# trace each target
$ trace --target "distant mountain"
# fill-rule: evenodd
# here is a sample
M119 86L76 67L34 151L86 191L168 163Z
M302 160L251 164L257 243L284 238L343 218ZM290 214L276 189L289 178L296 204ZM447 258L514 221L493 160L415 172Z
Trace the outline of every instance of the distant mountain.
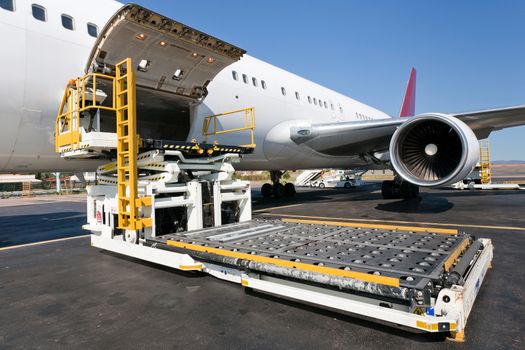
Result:
M525 164L525 160L498 160L490 162L493 164Z

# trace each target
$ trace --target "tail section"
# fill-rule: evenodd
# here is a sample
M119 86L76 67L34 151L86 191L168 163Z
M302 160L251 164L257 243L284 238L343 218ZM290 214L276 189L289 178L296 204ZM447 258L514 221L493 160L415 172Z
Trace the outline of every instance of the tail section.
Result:
M409 80L406 89L404 98L399 117L401 118L406 117L415 116L415 110L416 88L416 72L415 68L412 68L410 74Z

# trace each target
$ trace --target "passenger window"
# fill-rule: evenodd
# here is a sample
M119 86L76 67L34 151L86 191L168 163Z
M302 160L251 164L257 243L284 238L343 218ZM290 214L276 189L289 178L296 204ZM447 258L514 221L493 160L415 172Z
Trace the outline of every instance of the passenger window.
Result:
M315 105L317 106L317 99L315 98L313 98L314 104Z
M47 17L45 8L41 6L36 4L32 4L32 14L35 19L41 21L45 22L47 21Z
M62 14L61 17L63 27L69 30L74 30L74 21L72 17L68 15Z
M325 109L328 109L328 106L326 101L325 100L324 105Z
M263 89L266 89L267 88L266 83L264 80L261 80L261 85Z
M342 115L343 111L343 109L340 105L339 107L340 112Z
M281 87L281 91L283 96L286 96L286 89L283 87Z
M87 23L87 30L89 35L95 38L99 37L98 36L98 28L95 24L91 23Z
M252 82L253 86L257 87L258 85L257 79L254 77L252 77Z
M232 77L236 82L238 79L238 73L236 71L232 71Z
M0 0L0 7L5 10L13 12L14 10L14 0Z
M297 100L300 100L300 96L298 92L296 90L295 95Z
M334 110L334 107L332 103L329 105L331 106L331 110Z
M243 81L244 83L248 84L248 76L245 74L242 75Z
M310 96L308 96L308 101L311 105L312 101L312 100Z

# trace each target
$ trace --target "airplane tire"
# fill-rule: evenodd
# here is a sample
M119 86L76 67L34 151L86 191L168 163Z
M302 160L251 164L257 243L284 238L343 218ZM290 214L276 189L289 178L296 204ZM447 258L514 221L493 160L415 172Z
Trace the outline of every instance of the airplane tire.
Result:
M394 193L394 181L386 180L388 181L383 181L381 189L381 191L383 199L391 199L395 198Z
M264 198L268 198L272 196L273 192L273 187L270 183L266 183L262 185L261 190L261 194Z
M277 183L273 185L273 194L275 198L279 198L283 196L284 194L284 187L281 183Z
M295 187L293 183L286 183L284 186L284 196L289 197L291 197L295 195L296 193Z
M419 194L419 186L410 183L405 181L402 181L400 187L400 194L403 199L410 199L417 198Z

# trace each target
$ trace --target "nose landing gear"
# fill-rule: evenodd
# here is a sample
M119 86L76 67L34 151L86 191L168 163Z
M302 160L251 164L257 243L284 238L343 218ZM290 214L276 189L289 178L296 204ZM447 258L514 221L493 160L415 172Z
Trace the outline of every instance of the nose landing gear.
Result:
M290 197L295 196L296 192L295 187L293 183L286 183L283 185L280 181L281 177L284 175L285 171L270 171L270 173L272 184L268 183L263 184L261 191L262 196L266 198L275 197L273 198Z

